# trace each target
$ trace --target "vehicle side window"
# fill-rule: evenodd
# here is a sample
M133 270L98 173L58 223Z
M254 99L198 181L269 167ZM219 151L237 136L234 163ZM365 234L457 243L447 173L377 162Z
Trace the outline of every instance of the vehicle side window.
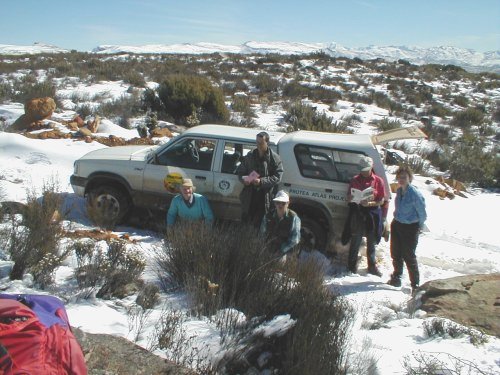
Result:
M209 171L211 169L216 143L216 141L212 139L194 138L186 138L168 148L162 153L158 155L157 163L161 165Z
M302 176L309 178L332 181L349 182L353 176L359 173L359 161L363 154L349 151L305 145L297 145L294 150L295 155L300 172Z
M221 173L236 174L237 167L241 164L242 158L256 146L252 145L230 142L225 142L223 155L221 169Z

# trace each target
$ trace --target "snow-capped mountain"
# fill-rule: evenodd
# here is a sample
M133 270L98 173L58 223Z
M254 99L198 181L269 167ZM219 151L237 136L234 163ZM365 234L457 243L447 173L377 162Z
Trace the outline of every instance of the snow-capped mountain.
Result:
M20 55L27 54L32 55L30 54L53 53L65 53L70 52L69 50L60 48L56 46L47 44L39 43L34 43L33 45L29 46L14 45L0 44L0 55Z
M447 46L441 46L426 48L415 46L378 46L356 47L352 48L343 46L334 42L330 43L271 42L261 42L252 41L239 45L232 45L209 43L157 44L135 46L119 45L101 45L90 51L97 54L108 54L125 53L142 54L146 53L153 54L167 53L176 54L200 54L223 53L260 54L274 53L279 54L305 54L317 52L323 52L335 57L343 57L367 59L381 58L390 61L403 59L415 64L451 64L459 66L471 71L490 71L500 73L500 51L479 52L469 49ZM69 51L55 46L37 43L32 46L0 45L0 54L9 55L49 53L64 53Z
M194 43L167 45L125 46L100 46L93 50L94 53L104 54L115 53L185 53L189 54L222 53L263 54L271 53L284 54L305 54L317 52L323 52L336 57L343 57L367 59L381 58L390 61L403 59L415 64L451 64L463 67L468 70L475 71L489 71L500 72L500 51L479 52L469 49L447 46L442 46L426 48L414 46L376 46L372 45L367 47L351 48L334 43L267 42L259 42L251 41L240 45L229 45L206 43Z

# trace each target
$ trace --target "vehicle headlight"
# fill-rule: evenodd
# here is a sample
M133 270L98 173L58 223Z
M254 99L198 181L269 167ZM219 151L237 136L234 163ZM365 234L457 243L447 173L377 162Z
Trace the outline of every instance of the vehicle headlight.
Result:
M79 167L80 163L77 161L75 161L74 164L74 175L78 175L79 171Z

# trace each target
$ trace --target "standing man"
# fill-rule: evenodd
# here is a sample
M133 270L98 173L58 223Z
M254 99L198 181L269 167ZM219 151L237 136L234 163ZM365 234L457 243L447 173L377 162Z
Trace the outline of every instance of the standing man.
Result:
M358 254L363 235L366 237L367 246L367 250L368 273L381 277L382 273L377 268L375 256L375 244L379 242L382 234L383 224L382 210L381 207L384 203L385 199L385 189L383 180L373 172L373 159L367 156L362 156L359 163L361 169L359 174L353 177L349 185L348 198L350 209L350 221L351 239L348 260L348 268L351 273L357 273L357 268ZM361 191L371 187L373 191L370 195L358 202L353 202L352 189L356 189Z
M422 228L427 217L424 197L411 183L413 179L413 172L409 166L400 166L395 174L399 185L396 196L394 216L391 226L391 256L394 269L388 284L397 287L401 286L401 277L403 270L403 261L408 271L413 293L419 285L419 271L416 256L416 249L418 242L419 233Z
M276 253L281 255L284 261L294 253L300 241L300 232L301 222L299 217L295 212L288 208L289 204L289 195L281 189L273 200L276 209L269 211L264 217L261 224L260 231L261 235L265 236L266 241L271 250Z
M283 169L280 157L268 146L269 142L269 134L266 132L259 132L256 137L256 141L257 147L247 154L238 168L237 173L244 186L240 196L242 212L242 222L252 224L255 228L259 228L263 217L270 209L272 199L283 174Z
M181 193L175 196L172 200L166 218L167 224L167 228L172 227L176 222L178 218L185 221L204 221L206 224L211 225L214 218L213 214L207 199L200 194L194 193L195 189L191 179L183 179L180 189Z

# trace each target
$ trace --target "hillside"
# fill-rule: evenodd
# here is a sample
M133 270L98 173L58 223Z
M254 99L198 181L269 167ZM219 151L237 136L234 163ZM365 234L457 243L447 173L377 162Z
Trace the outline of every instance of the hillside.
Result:
M56 98L58 112L77 111L83 118L97 114L125 127L138 127L146 121L146 114L154 113L157 119L187 125L189 120L171 117L159 101L157 88L168 77L175 75L195 75L206 78L221 91L230 113L229 123L233 125L269 127L285 131L296 128L346 132L363 132L374 133L402 126L418 125L429 135L428 142L418 144L418 149L410 150L431 161L433 166L423 166L434 171L450 172L453 177L468 183L478 183L482 186L496 186L498 179L498 161L495 156L498 150L500 111L500 76L492 73L471 73L453 65L414 65L405 60L390 63L380 59L368 60L334 57L322 52L306 55L194 54L95 54L73 52L27 56L3 56L0 60L0 101L21 103L34 96L48 96ZM463 170L464 159L483 159L482 171ZM204 117L199 113L190 119L192 125L204 121ZM411 143L389 145L401 148L413 147ZM464 155L465 151L471 149L473 155ZM6 126L12 122L8 119L4 119Z

